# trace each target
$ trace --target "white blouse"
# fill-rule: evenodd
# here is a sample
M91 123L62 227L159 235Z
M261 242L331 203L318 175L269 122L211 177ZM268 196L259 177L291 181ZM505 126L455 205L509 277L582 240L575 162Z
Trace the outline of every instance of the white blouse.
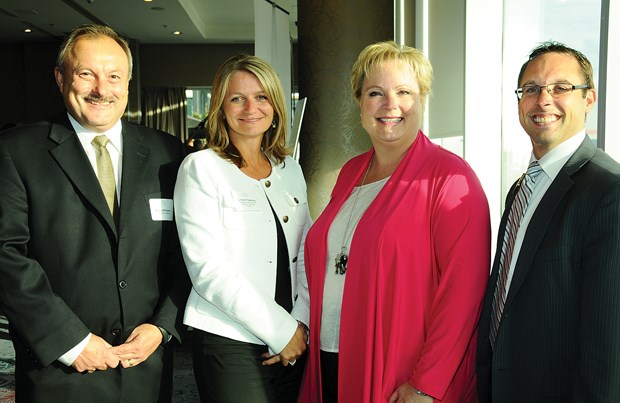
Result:
M358 223L365 212L390 177L379 181L356 187L343 205L333 221L328 234L328 255L326 265L326 274L324 286L323 303L320 334L320 349L327 352L338 352L339 344L340 322L343 291L346 274L337 274L335 263L337 257L342 251L343 247L347 254L350 249L352 238Z

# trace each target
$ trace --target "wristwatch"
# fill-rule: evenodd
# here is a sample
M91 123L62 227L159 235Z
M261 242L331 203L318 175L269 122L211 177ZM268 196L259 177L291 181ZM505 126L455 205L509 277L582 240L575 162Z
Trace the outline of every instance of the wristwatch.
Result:
M429 396L429 395L419 390L414 388L415 391L417 395L424 396Z
M306 344L309 344L310 338L310 332L308 326L304 323L298 320L297 319L298 324L302 326L305 332L306 338Z

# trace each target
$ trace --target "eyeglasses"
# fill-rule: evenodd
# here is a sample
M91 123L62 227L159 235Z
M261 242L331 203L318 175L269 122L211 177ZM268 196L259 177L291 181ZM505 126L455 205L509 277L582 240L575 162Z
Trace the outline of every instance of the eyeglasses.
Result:
M573 85L569 83L550 83L552 84L543 85L529 84L516 89L515 92L519 100L526 98L537 98L540 94L543 88L554 98L557 98L571 93L575 89L587 89L591 88L587 84L579 85Z

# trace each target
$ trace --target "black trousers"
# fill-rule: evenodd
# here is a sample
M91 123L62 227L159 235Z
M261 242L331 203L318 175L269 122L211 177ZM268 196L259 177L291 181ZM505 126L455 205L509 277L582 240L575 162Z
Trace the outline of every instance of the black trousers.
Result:
M337 403L338 399L338 353L332 353L321 350L320 352L321 368L322 398L323 403Z
M200 396L202 403L236 403L241 402L264 403L292 403L296 402L306 361L305 355L298 359L294 366L283 366L279 363L268 366L262 365L262 353L267 352L267 346L242 342L194 329L192 334L194 372Z

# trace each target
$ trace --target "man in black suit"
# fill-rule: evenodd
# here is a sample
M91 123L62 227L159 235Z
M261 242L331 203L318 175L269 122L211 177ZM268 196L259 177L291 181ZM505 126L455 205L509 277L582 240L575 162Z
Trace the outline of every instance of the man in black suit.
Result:
M541 402L620 402L620 165L596 147L585 134L585 121L596 100L591 64L582 53L558 43L548 42L535 49L521 69L517 92L520 123L530 137L533 148L532 159L542 168L532 185L528 177L516 183L508 194L499 232L496 254L479 324L477 370L480 403ZM506 258L510 237L504 237L515 223L508 217L511 210L515 211L523 198L518 193L527 193L524 188L530 188L531 194L513 242L512 258Z
M86 25L73 30L61 46L54 74L68 111L53 121L11 129L0 136L0 306L8 318L16 354L16 398L25 402L151 402L159 400L160 388L171 387L162 381L164 345L172 336L179 338L178 317L188 293L183 281L185 270L173 220L172 199L177 169L183 154L183 144L172 136L152 129L131 125L121 119L126 107L133 60L127 42L106 26ZM102 146L91 143L99 135L106 135Z

